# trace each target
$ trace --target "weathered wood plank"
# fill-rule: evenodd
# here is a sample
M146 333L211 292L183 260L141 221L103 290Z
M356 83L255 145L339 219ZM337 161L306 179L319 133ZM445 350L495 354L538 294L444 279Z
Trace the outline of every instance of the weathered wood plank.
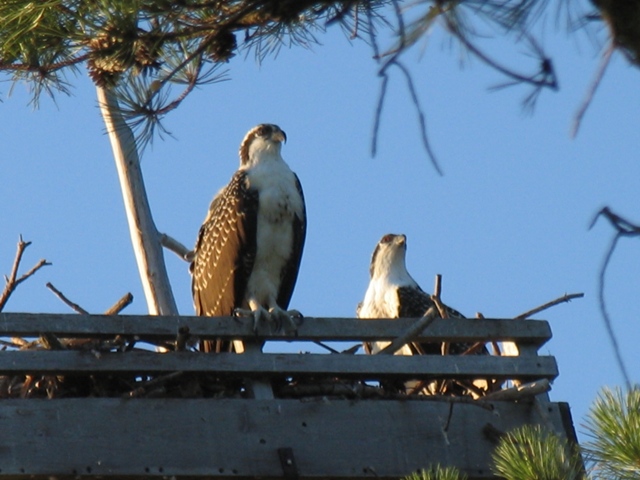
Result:
M393 356L330 354L233 354L229 353L211 354L192 352L180 352L162 353L139 351L124 353L104 353L97 356L92 352L72 351L24 350L0 352L0 374L31 373L49 374L134 372L141 373L157 373L178 371L193 372L211 372L252 377L307 375L333 375L366 379L394 377L403 378L466 378L470 377L513 378L532 380L544 378L554 379L558 374L555 358L546 356L532 357L458 356L423 355L419 356Z
M35 336L42 332L49 332L62 337L108 337L120 334L130 336L163 339L175 339L179 328L187 325L191 334L201 338L250 339L255 338L251 320L222 317L119 316L54 314L0 313L0 335ZM427 336L419 337L418 341L438 341L468 342L493 340L497 341L508 340L532 344L539 347L551 338L551 331L547 321L499 319L438 319L427 330ZM269 325L262 326L258 333L262 338L269 340L327 340L360 341L386 340L398 337L409 328L416 319L374 320L362 320L350 318L316 318L306 317L295 335L269 331Z
M254 478L275 479L284 477L277 449L291 448L300 479L348 479L369 477L395 479L436 463L458 467L473 480L493 478L489 464L494 445L483 431L488 424L495 431L506 431L526 423L544 423L535 407L507 402L492 402L490 410L473 404L399 401L373 402L369 401L225 400L186 399L143 400L96 399L61 399L57 400L0 400L0 427L4 433L0 449L0 477L44 479L88 476L140 478L144 477L187 478L210 477L243 479ZM566 437L558 404L550 403L547 408L549 427Z

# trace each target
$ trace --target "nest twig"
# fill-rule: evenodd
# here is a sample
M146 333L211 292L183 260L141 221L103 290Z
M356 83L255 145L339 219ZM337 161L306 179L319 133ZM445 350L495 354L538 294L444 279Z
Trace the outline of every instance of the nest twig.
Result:
M30 241L24 242L20 234L17 247L17 251L15 257L10 275L5 277L5 286L0 296L0 311L2 311L8 300L19 284L23 282L32 276L41 268L52 264L43 259L39 260L30 270L18 277L18 272L24 251L31 243Z

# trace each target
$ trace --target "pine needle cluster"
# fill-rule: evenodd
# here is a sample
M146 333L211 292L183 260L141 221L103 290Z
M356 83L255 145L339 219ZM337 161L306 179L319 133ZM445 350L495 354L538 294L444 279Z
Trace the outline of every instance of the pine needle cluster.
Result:
M594 469L599 478L607 479L628 480L640 478L640 387L637 386L625 392L621 389L603 389L591 408L586 425L591 441L586 443L585 450L595 464Z
M494 470L500 477L509 480L578 480L584 478L584 474L580 455L575 446L569 444L567 440L539 426L526 425L510 432L501 440L493 455Z
M467 480L467 476L454 467L443 467L438 464L428 470L420 470L419 472L415 472L405 478L405 480Z
M362 12L361 17L369 18L389 0L213 0L99 0L88 2L80 0L14 0L0 3L0 71L8 72L14 81L26 81L33 91L32 103L37 106L41 93L68 92L65 73L87 67L89 76L98 87L114 89L125 119L134 127L141 127L142 140L151 138L164 115L176 108L196 86L225 80L224 64L241 50L254 50L259 58L275 53L283 46L301 45L306 46L316 41L313 33L333 22L347 25Z

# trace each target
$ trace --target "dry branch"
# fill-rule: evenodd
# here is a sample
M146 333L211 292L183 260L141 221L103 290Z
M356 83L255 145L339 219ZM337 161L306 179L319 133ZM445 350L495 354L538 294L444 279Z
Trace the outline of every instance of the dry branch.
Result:
M499 343L494 340L493 339L490 343L492 347L493 355L497 356L501 356L502 354L500 348L498 344ZM480 319L484 319L486 317L480 312L476 312L476 318Z
M53 333L47 332L43 332L40 336L40 341L43 346L47 349L52 350L63 350L66 348L61 341Z
M514 317L515 320L523 320L533 315L558 304L566 302L570 302L572 299L584 297L584 293L576 293L574 294L566 294L552 301L546 303L540 306Z
M144 383L133 390L125 394L125 398L134 398L144 396L160 387L164 387L167 383L180 378L180 377L184 376L184 372L175 372L155 378Z
M64 303L72 309L78 313L82 314L89 315L89 312L77 304L70 300L52 284L49 281L46 285L47 289L48 288Z
M602 59L590 86L578 110L575 114L570 134L571 138L575 138L577 135L583 118L595 95L597 89L600 85L611 59L616 48L616 43L612 40L602 54Z
M548 379L542 379L542 380L497 391L486 395L484 399L487 400L521 400L525 398L529 398L541 394L545 393L551 390L551 386Z
M445 307L441 301L442 277L440 274L436 274L434 288L434 292L431 298L435 305L438 310L440 317L444 319L449 318L447 311ZM449 342L443 342L441 346L441 351L442 355L449 355L450 346Z
M190 331L189 327L185 325L186 326L182 326L178 329L178 333L176 338L175 347L176 351L184 351L190 336Z
M437 308L441 318L445 319L450 317L449 316L445 307L441 301L441 291L442 275L438 274L435 276L434 292L431 296L431 298L435 304Z
M387 355L392 355L406 344L412 342L415 338L419 336L421 332L427 328L435 319L439 318L438 313L436 308L430 307L424 315L417 321L402 335L393 340L388 346L376 353L378 354Z
M105 315L116 315L122 311L125 308L132 303L133 299L133 295L129 292L126 294L111 307L105 311Z
M33 267L28 271L19 277L17 277L19 268L22 258L24 252L31 242L24 242L21 235L20 235L16 254L9 278L5 276L5 286L3 291L0 295L0 311L2 311L9 298L18 285L36 273L40 268L52 264L43 259L42 259Z

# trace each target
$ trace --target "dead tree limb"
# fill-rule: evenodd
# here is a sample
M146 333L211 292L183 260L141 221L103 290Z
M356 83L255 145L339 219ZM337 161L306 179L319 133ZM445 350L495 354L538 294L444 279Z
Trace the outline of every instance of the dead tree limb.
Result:
M42 259L32 268L18 278L18 272L24 251L32 242L24 242L21 235L20 235L16 254L10 275L7 278L5 275L5 286L2 293L0 296L0 311L2 311L9 298L18 285L33 275L41 268L52 264L43 259Z
M161 245L174 253L182 259L188 262L193 261L194 255L194 251L189 249L184 245L180 242L172 237L164 233L160 233L159 237Z
M133 133L123 117L114 91L105 87L97 87L97 94L100 108L111 143L125 206L131 239L150 315L177 315L178 311L170 285L158 232L152 216L145 188L136 145Z

